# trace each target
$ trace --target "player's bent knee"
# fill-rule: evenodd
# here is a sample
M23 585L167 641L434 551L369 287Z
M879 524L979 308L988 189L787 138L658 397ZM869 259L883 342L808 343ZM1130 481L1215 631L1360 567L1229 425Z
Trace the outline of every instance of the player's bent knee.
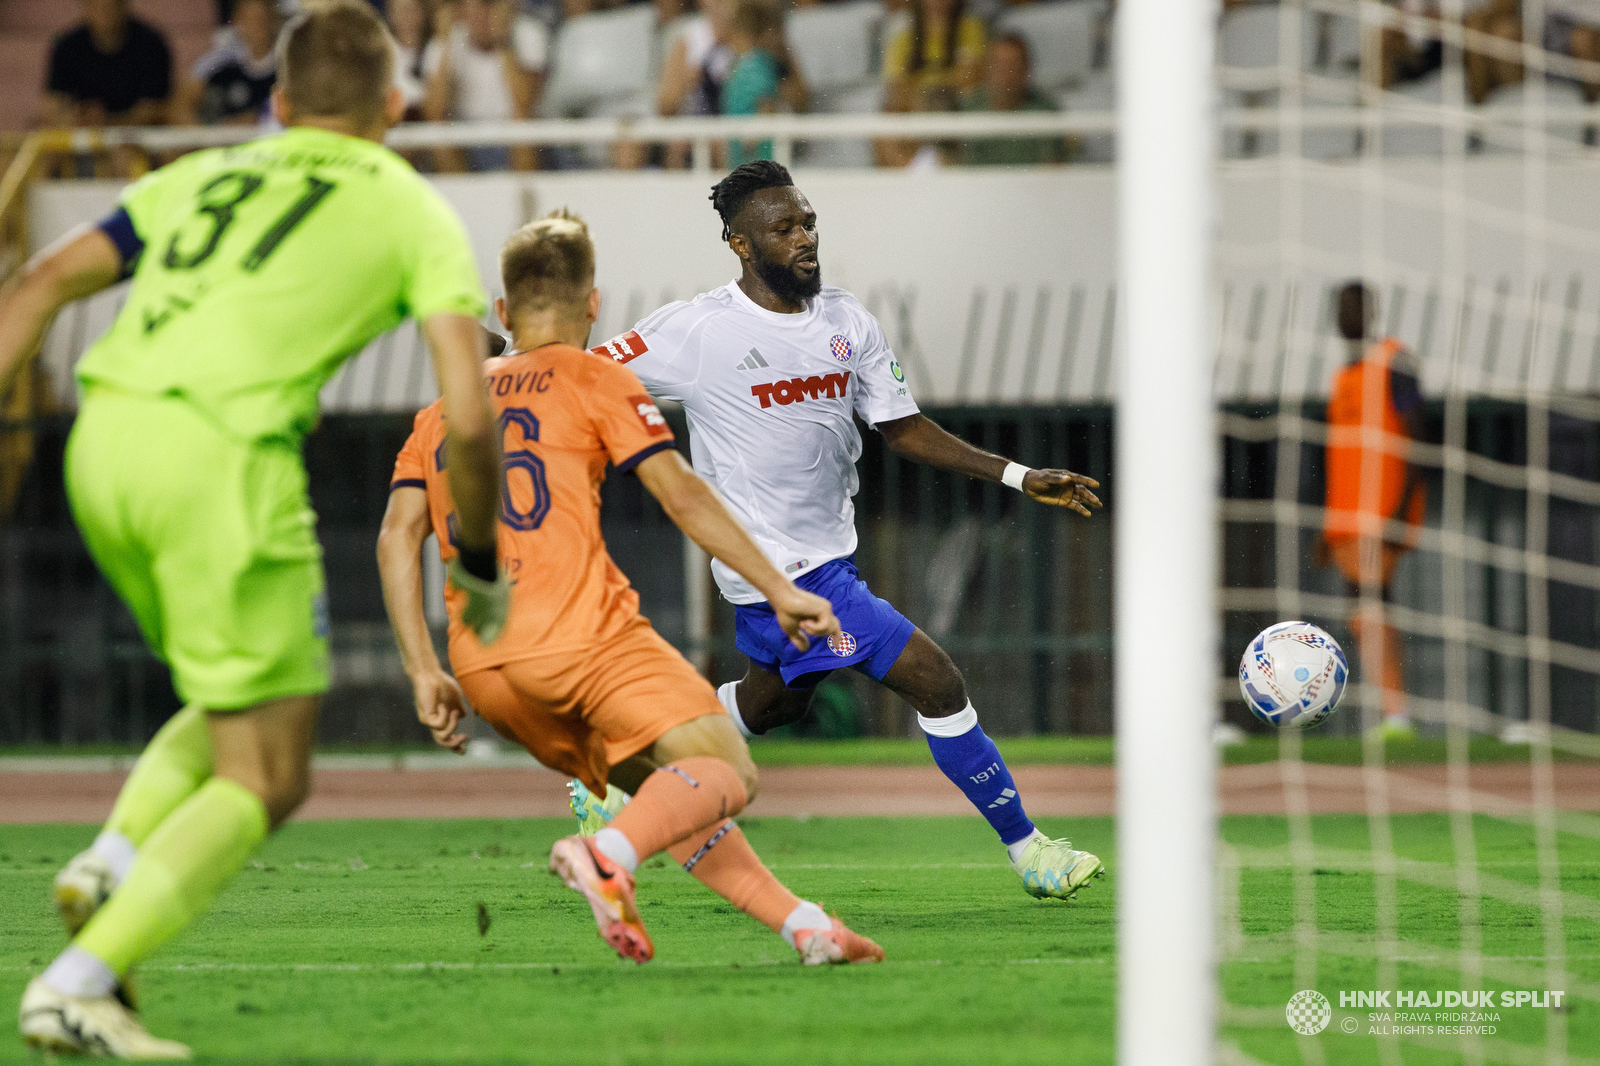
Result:
M931 671L920 700L913 700L914 704L922 704L918 707L919 713L931 718L945 717L961 713L968 706L969 700L962 675L952 662L945 660L948 669L944 671Z
M651 750L651 761L657 765L665 765L674 761L694 757L710 757L727 764L738 777L745 790L747 803L755 797L758 787L758 772L743 738L726 714L717 714L700 717L673 728L656 741Z
M969 701L965 687L960 675L956 673L954 679L954 683L941 688L937 696L937 705L942 715L952 715L960 713L965 709Z

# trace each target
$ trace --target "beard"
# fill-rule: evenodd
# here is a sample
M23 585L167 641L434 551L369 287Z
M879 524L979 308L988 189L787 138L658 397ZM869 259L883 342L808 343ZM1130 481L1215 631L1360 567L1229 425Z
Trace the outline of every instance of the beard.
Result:
M792 268L763 256L758 252L753 264L755 272L774 294L786 300L808 299L818 295L822 284L820 267L808 277L799 274Z

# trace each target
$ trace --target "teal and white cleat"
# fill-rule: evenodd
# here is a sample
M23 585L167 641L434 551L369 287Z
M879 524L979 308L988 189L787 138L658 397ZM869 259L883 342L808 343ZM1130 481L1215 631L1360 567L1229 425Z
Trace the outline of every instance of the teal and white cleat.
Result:
M605 797L602 801L578 779L568 781L569 805L579 822L579 836L592 836L609 823L627 802L628 796L615 786L608 785Z
M1055 840L1039 835L1030 840L1020 858L1013 863L1013 868L1022 879L1024 889L1035 898L1071 899L1089 880L1104 875L1104 865L1098 857L1090 853L1072 849L1068 840Z

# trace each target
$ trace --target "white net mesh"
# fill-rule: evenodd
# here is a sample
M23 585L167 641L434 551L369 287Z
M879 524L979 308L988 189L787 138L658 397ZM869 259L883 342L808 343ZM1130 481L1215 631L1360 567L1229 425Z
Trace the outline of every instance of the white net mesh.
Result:
M1223 815L1271 810L1273 819L1224 818L1220 889L1224 1062L1582 1062L1600 1048L1600 896L1592 882L1600 851L1600 737L1600 216L1597 212L1600 66L1583 61L1589 13L1600 43L1600 5L1575 3L1285 2L1225 11L1218 40L1225 151L1217 388L1224 453L1222 585L1226 646L1233 654L1273 620L1308 618L1343 642L1355 672L1339 714L1314 734L1282 733L1275 762L1225 770ZM1338 290L1355 279L1367 285L1377 312L1365 341L1341 337ZM1286 1002L1303 989L1327 999L1326 1019ZM1409 354L1381 365L1371 346L1391 337ZM1230 672L1221 691L1235 721L1246 720ZM1339 414L1339 389L1359 400L1354 421ZM1406 492L1413 474L1424 503L1412 514ZM1403 375L1416 379L1421 404L1412 409Z

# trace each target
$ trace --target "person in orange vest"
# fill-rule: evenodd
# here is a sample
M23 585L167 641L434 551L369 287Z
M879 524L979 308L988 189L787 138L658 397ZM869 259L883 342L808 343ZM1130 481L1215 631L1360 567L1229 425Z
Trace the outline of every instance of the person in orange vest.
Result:
M1363 588L1379 592L1379 601L1358 605L1349 623L1358 644L1365 681L1375 674L1381 678L1385 736L1415 736L1407 711L1402 636L1386 619L1398 559L1414 547L1425 509L1425 489L1419 468L1409 460L1410 444L1421 433L1422 403L1414 360L1399 341L1389 336L1370 343L1376 307L1373 293L1360 281L1350 281L1340 290L1338 304L1339 329L1349 348L1349 361L1335 378L1327 408L1326 493L1324 527L1315 558L1318 565L1336 564L1348 583L1350 596L1358 596Z

